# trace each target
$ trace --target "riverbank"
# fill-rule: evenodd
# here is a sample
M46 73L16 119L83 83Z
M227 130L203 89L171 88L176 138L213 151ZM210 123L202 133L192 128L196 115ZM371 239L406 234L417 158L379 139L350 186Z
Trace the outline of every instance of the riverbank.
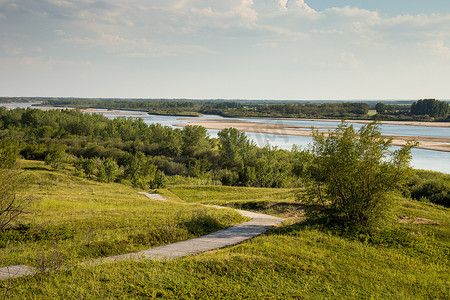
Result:
M196 118L184 118L178 120L184 120L189 122L177 125L183 127L190 125L195 126L202 126L208 129L219 130L232 127L240 131L268 134L301 136L312 136L311 127L285 124L279 124L256 122L250 122L239 120L228 120ZM406 136L394 135L382 135L386 138L392 138L392 144L398 146L404 146L408 141L413 139L419 142L419 144L417 148L430 150L450 152L450 138L440 137L407 136ZM320 131L327 131L336 128L332 126L326 127L322 126L314 127L314 128ZM347 122L354 122L352 119ZM418 127L422 125L414 125Z

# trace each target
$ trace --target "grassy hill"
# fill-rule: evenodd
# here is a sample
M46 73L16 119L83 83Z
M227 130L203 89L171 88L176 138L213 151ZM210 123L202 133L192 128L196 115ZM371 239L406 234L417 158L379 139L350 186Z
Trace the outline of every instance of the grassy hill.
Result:
M201 230L183 227L183 220L197 219L196 224L211 230L241 221L240 217L228 211L224 212L179 204L180 201L218 204L258 211L288 218L283 225L240 245L171 261L130 261L101 265L93 267L79 266L69 269L42 273L34 276L1 282L10 299L44 298L85 299L111 298L128 299L325 299L446 299L449 293L450 210L436 205L401 199L397 212L399 223L377 235L353 237L335 233L318 224L304 218L296 190L288 189L238 188L210 186L178 186L159 191L172 202L164 203L148 200L138 194L136 189L116 184L105 184L73 177L67 174L46 169L42 164L32 162L24 166L27 172L39 180L31 189L38 199L32 207L32 213L20 221L31 228L44 228L53 234L51 239L15 242L0 249L3 266L6 262L30 264L45 260L37 255L43 251L50 262L55 259L52 251L62 252L69 261L76 255L75 261L88 257L96 257L134 249L156 245L151 242L144 245L134 241L137 236L152 236L147 239L153 241L158 232L174 228L176 240L202 234ZM89 241L113 245L103 252L82 252L89 248Z
M137 251L192 238L225 228L233 224L247 220L232 210L222 210L207 208L197 205L183 205L175 196L167 192L163 194L171 201L156 201L139 194L140 190L117 183L104 183L72 176L68 170L62 171L51 170L42 162L22 160L21 164L23 180L31 182L26 191L21 192L32 199L26 213L10 228L0 234L0 266L23 264L39 267L59 263L72 264L88 259Z

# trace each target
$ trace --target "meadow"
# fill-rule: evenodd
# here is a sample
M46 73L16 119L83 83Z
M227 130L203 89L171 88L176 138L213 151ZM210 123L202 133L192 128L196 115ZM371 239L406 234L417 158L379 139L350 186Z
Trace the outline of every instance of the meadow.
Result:
M73 264L89 259L137 251L192 238L225 228L233 224L247 220L232 210L221 210L203 207L199 205L184 205L170 192L162 193L169 201L158 201L149 199L137 193L141 190L118 183L104 183L77 177L71 175L72 170L53 170L42 162L21 160L22 178L30 182L26 190L21 192L32 199L24 214L13 226L0 233L0 266L23 264L41 268L55 268L61 265Z
M449 287L450 217L448 208L429 203L420 202L398 197L397 223L377 234L356 236L334 231L304 216L301 190L211 186L176 186L157 190L170 201L166 202L151 201L139 194L137 189L115 183L103 183L71 176L69 171L52 171L40 162L21 162L24 172L33 177L35 183L26 191L36 196L29 214L19 221L26 232L39 232L22 235L30 238L5 243L0 250L2 265L22 263L37 266L46 262L55 264L61 256L64 264L71 264L71 268L39 273L33 276L3 281L0 292L12 299L99 299L213 299L446 299L450 293ZM266 213L286 218L286 222L262 235L238 245L176 260L125 261L95 266L79 266L76 262L86 259L142 249L199 235L243 221L242 217L229 210L216 210L194 205L182 205L181 201L192 203L216 204Z

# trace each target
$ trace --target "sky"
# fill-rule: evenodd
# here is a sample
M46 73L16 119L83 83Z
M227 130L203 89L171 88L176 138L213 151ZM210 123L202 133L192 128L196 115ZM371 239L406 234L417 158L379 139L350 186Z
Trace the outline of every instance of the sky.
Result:
M450 1L446 0L221 0L104 0L0 0L0 96L35 97L165 98L218 99L340 100L421 99L425 98L450 99Z

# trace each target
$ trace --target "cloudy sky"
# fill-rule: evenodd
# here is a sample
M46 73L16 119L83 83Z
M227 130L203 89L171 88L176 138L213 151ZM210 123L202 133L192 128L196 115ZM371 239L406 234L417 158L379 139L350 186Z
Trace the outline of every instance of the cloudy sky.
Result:
M427 98L450 99L450 0L194 0L107 0L0 0L0 96L117 97L129 98L268 99L416 99Z

